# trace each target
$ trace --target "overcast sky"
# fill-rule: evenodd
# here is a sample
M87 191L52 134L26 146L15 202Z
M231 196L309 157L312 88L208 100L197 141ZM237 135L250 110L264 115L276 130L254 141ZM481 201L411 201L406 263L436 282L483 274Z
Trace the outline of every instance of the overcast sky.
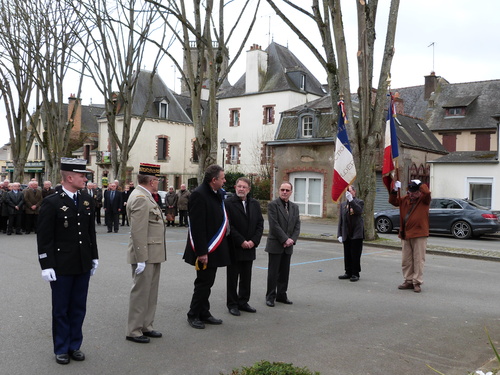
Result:
M424 84L424 77L432 71L453 83L500 79L500 25L497 18L500 13L500 1L496 0L401 0L396 35L396 49L391 71L393 89ZM309 69L322 83L326 83L326 74L321 66L302 43L273 12L265 0L262 0L260 14L253 32L248 41L248 48L253 44L260 44L264 50L273 41L289 48ZM348 48L348 56L351 75L351 91L357 91L357 34L355 0L342 0L343 19ZM379 0L379 9L377 17L377 31L374 79L373 84L377 86L381 57L385 42L385 31L387 23L390 0ZM170 62L164 60L160 74L169 87L178 92L180 88L179 73L174 71ZM82 93L82 104L103 103L97 91L88 86ZM321 43L314 27L303 18L297 18L304 32L317 43L317 47L321 50ZM245 71L245 54L244 52L230 74L229 79L232 85ZM3 115L0 131L0 144L4 144L10 140ZM66 98L77 89L69 87L65 93ZM307 3L307 0L300 0L299 4ZM0 112L4 113L2 102Z

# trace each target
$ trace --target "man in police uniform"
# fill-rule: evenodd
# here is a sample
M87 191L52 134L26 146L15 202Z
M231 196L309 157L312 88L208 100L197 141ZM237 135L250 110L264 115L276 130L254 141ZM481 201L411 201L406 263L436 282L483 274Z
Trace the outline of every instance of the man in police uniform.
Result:
M94 274L98 264L98 253L96 241L95 224L93 219L94 203L87 193L78 193L84 188L86 180L86 160L81 159L61 158L61 164L62 186L56 188L56 193L48 196L43 200L39 215L37 238L39 260L42 270L42 278L50 283L52 291L52 325L54 349L57 364L68 364L70 360L83 361L86 357L80 348L83 339L82 327L86 312L87 296L90 276Z
M162 262L166 261L165 223L162 211L151 194L158 192L160 165L141 163L138 176L138 187L133 190L128 199L126 209L131 233L128 251L128 262L132 267L133 284L130 295L128 319L126 339L136 343L149 343L151 338L160 338L163 334L153 329L153 325L157 304L159 280Z

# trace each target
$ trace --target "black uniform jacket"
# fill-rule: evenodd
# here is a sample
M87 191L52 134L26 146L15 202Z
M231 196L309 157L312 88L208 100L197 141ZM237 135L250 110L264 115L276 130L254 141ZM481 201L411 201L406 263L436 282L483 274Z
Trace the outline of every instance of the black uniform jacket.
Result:
M98 253L96 240L95 223L93 214L94 208L94 200L86 193L79 193L78 208L74 203L59 186L54 194L48 196L43 200L39 215L37 226L37 240L39 261L42 269L54 268L56 275L75 275L84 273L92 269L92 259L98 259Z
M231 231L230 232L229 241L231 258L232 262L237 261L247 261L256 259L256 248L259 244L263 233L264 221L259 202L247 196L246 205L246 213L241 200L237 195L233 195L225 200L226 209L228 213ZM250 249L245 249L241 247L242 242L252 240L256 247Z
M183 259L189 264L194 265L198 256L208 254L208 263L208 267L222 267L230 264L228 244L227 238L223 237L222 241L216 249L210 253L208 253L208 246L210 241L220 229L224 219L224 213L222 204L223 198L221 190L214 192L208 184L204 182L199 187L194 190L190 196L188 204L189 224L189 230L187 242ZM194 251L191 244L190 235L194 244Z

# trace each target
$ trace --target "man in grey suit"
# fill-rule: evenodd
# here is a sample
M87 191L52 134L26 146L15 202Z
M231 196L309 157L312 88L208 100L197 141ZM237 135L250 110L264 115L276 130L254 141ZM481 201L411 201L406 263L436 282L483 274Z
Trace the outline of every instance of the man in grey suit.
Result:
M289 200L294 188L290 182L285 181L281 184L279 192L279 197L268 204L268 209L269 231L265 251L268 252L268 273L266 299L266 305L270 307L275 307L275 301L287 304L292 304L287 295L291 256L293 252L293 248L298 238L300 231L300 222L299 209L297 205Z
M141 163L139 170L138 179L139 186L133 190L127 201L126 209L131 233L128 252L128 263L132 265L133 286L130 293L130 298L126 339L136 343L149 343L151 338L158 338L163 337L161 333L153 329L153 325L157 304L159 281L162 262L166 261L165 222L163 213L151 194L158 192L160 165Z
M351 185L349 185L346 194L347 202L341 203L340 207L338 227L338 241L344 245L344 256L345 274L340 276L339 279L349 279L352 283L359 280L361 268L360 261L362 250L364 235L364 224L362 215L364 207L364 202L356 197L356 189Z

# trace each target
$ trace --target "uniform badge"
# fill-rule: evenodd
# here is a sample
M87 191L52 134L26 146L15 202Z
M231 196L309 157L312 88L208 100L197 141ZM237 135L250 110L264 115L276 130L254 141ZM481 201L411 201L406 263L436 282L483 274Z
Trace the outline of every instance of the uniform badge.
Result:
M64 212L70 208L66 206L62 206L60 209L64 211Z
M84 206L89 206L89 202L85 200L83 203Z

